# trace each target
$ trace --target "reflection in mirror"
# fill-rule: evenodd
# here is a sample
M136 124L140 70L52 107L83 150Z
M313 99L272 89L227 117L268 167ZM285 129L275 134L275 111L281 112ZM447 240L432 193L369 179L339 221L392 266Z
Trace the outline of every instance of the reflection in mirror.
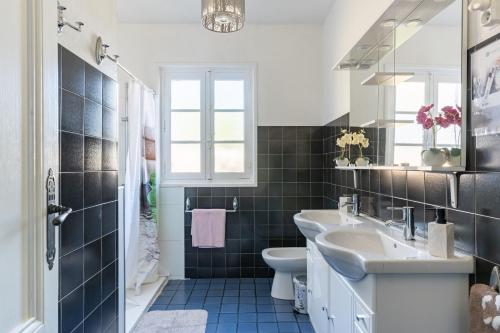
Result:
M384 106L386 118L392 120L392 124L386 127L386 136L385 155L387 165L445 167L461 165L461 152L462 57L462 0L448 1L447 5L438 14L426 19L429 9L425 6L435 6L435 0L426 0L396 29L396 42L394 72L414 73L408 80L397 83L394 87L386 88L383 93L385 100ZM390 63L382 65L390 67Z
M462 122L461 113L463 89L462 83L465 63L463 58L463 0L396 0L377 22L356 45L333 69L340 70L350 69L350 124L349 133L359 133L362 128L370 142L363 154L356 146L350 150L349 161L358 165L357 158L361 155L369 157L369 164L383 166L401 166L442 168L464 166L465 162L461 126Z

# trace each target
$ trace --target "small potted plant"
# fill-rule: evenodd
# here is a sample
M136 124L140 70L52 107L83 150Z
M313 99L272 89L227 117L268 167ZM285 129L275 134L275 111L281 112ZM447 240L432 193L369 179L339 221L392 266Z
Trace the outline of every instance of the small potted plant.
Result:
M369 158L365 156L363 150L369 147L369 138L365 138L365 131L362 129L352 134L352 145L357 145L359 150L359 156L355 161L356 166L368 166L370 162Z
M422 106L418 112L416 119L417 123L422 125L423 129L432 131L431 136L432 142L432 146L428 149L422 151L421 155L423 164L427 166L438 167L443 166L447 162L448 158L448 153L446 150L437 148L436 143L437 132L440 128L441 116L439 116L434 118L431 111L434 107L434 103L426 106Z
M352 134L347 131L345 129L341 131L343 133L342 137L341 137L336 140L336 144L340 149L340 155L334 160L337 167L338 166L348 166L349 164L349 160L346 156L346 150L351 143L352 141Z

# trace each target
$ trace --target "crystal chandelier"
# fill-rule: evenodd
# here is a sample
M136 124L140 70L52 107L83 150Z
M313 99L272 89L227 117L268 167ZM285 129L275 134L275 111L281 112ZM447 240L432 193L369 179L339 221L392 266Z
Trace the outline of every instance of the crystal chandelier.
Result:
M211 31L225 33L235 32L243 28L245 17L245 0L202 0L202 23L205 28Z

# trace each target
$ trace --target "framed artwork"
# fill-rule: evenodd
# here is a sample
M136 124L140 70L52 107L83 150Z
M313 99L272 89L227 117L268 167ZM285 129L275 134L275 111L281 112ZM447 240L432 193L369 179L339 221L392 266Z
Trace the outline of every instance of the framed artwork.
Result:
M500 133L500 36L495 36L470 51L470 67L471 109L471 128L473 136L482 136Z

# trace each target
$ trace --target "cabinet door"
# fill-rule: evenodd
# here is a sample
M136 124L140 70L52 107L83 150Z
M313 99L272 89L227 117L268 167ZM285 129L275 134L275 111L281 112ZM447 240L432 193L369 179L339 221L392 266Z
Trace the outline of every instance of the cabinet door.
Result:
M366 333L371 333L372 331L373 312L364 305L361 300L356 297L354 299L354 307L353 320L354 326L358 328L361 332Z
M332 269L330 272L330 319L329 321L331 329L330 333L349 333L353 332L353 295L351 291Z
M329 296L329 266L320 254L313 250L311 251L312 263L312 285L310 297L308 301L310 305L310 318L316 332L317 333L329 333L328 308Z
M311 246L308 240L307 249L307 299L308 297L307 306L307 310L309 314L313 311L312 304L312 290L314 287L314 279L312 278L314 274L313 269L313 263L314 259L311 253Z

